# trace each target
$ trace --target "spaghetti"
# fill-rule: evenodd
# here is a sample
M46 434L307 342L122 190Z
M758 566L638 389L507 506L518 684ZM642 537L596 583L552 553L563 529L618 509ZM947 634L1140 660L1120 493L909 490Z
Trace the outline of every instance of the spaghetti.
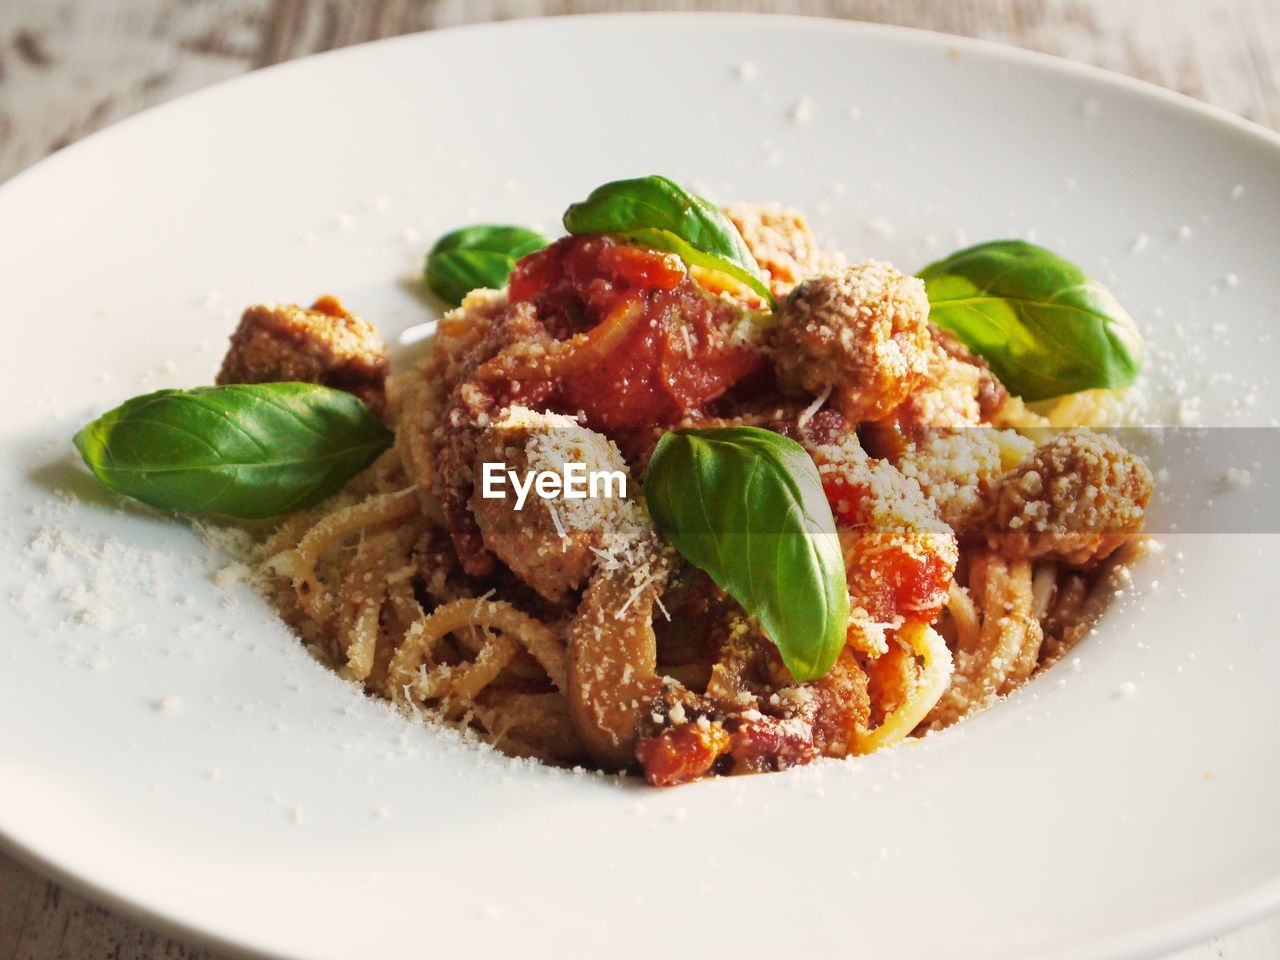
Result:
M1151 484L1144 466L1101 435L1075 429L1036 444L1020 429L1081 424L1087 406L1071 397L1043 416L1007 394L983 363L929 323L919 283L880 263L839 270L796 213L737 206L732 214L780 294L796 286L775 329L753 322L760 304L729 285L672 266L671 258L603 237L568 238L522 260L505 291L475 291L442 320L427 353L405 372L386 415L396 429L396 444L327 504L284 521L267 544L280 613L340 669L371 692L472 732L506 752L556 763L641 771L652 784L669 785L708 775L781 769L817 758L865 754L950 725L995 702L1069 650L1105 602L1109 572L1130 561ZM567 499L531 503L520 514L476 501L476 462L488 450L526 459L555 447L640 477L658 436L678 426L760 424L798 439L817 465L841 535L852 607L845 648L822 679L797 684L761 629L734 601L662 542L637 498L584 512ZM1084 518L1056 492L1079 480L1100 497Z

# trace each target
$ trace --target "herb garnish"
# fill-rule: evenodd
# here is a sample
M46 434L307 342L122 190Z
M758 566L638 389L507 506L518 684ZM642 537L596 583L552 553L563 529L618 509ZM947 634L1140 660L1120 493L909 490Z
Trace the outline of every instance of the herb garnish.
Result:
M775 302L763 274L737 229L721 210L709 202L688 192L667 178L657 175L610 182L595 189L586 200L572 205L565 212L563 222L568 234L613 234L647 247L677 254L689 264L722 272L745 284L758 294L772 307Z
M1046 249L1023 241L999 240L968 247L924 268L919 274L926 284L932 322L955 333L966 346L987 360L997 377L1010 391L1028 401L1043 400L1087 389L1123 387L1132 383L1141 368L1142 338L1130 316L1106 287L1087 276L1081 268Z
M73 441L95 476L110 489L156 507L194 515L219 515L243 519L256 519L285 514L317 503L337 491L393 441L393 435L356 396L310 383L264 383L178 390L166 389L132 399L82 428Z
M793 440L759 427L737 427L679 430L662 436L645 473L644 489L649 511L660 533L692 564L704 571L760 623L797 681L810 681L825 675L844 645L850 612L845 568L832 514L815 464L803 448Z
M534 231L518 226L494 225L474 225L453 231L440 238L428 253L424 271L428 287L452 307L458 305L466 294L476 289L501 289L504 285L519 258L547 246L547 239Z

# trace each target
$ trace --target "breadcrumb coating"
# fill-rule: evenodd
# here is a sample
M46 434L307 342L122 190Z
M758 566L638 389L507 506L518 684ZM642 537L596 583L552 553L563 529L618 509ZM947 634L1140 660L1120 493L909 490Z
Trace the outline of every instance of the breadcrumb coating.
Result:
M775 297L781 298L802 280L822 272L837 270L844 265L843 256L821 249L806 219L796 210L775 203L763 204L736 203L725 206L724 212L739 231L757 263L769 276L769 286Z
M1152 489L1153 478L1146 464L1110 437L1084 428L1066 431L1039 446L1025 463L1003 475L993 492L984 522L985 538L991 547L1014 559L1055 558L1072 566L1088 566L1104 558L1141 530Z
M217 384L246 384L272 382L309 382L344 390L360 398L378 416L386 407L386 383L389 361L386 342L373 325L349 313L337 298L325 295L308 308L292 304L266 304L251 306L244 311L216 380Z
M818 395L830 390L830 404L853 423L883 418L905 401L927 372L931 339L928 327L928 302L922 281L903 274L887 262L869 261L841 272L813 277L795 288L780 309L774 334L775 368L783 389Z
M894 412L894 418L905 428L962 428L981 424L982 418L978 397L980 382L980 370L974 365L952 357L937 342L930 342L926 350L925 374L920 379L919 384Z
M1003 473L1002 450L993 429L971 428L953 431L937 430L923 431L917 440L908 446L894 462L905 477L916 480L925 494L936 504L941 519L962 537L980 517L989 491Z
M485 546L522 580L549 601L560 603L585 582L592 571L606 531L615 526L611 517L620 501L614 497L590 497L583 499L530 495L519 511L514 508L514 495L507 486L503 498L484 497L481 484L477 484L469 502ZM584 464L587 471L617 471L627 475L627 466L614 442L577 424L573 419L558 414L540 413L514 406L485 430L477 442L476 476L481 476L483 462L496 462L520 476L541 471L557 472L569 463Z

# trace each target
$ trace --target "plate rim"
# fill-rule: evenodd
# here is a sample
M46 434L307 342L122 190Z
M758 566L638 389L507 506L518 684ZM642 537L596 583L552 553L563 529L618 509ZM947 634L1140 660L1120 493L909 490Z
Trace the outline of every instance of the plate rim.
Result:
M999 41L902 25L811 15L735 11L619 11L602 13L549 15L463 24L374 39L301 56L238 74L156 104L119 120L44 157L0 183L0 205L30 182L55 175L67 159L170 110L182 110L203 98L220 96L224 88L254 81L259 76L297 68L316 60L340 59L376 45L421 43L426 38L465 32L551 30L592 21L658 20L724 22L770 22L784 29L823 30L837 29L852 34L892 37L922 47L971 53L989 60L1030 67L1052 74L1074 76L1175 108L1229 128L1280 155L1280 132L1184 93L1107 68ZM1280 868L1272 877L1247 889L1183 912L1177 919L1153 927L1101 936L1080 946L1040 953L1042 960L1107 957L1138 960L1202 942L1280 911ZM193 922L176 919L130 896L122 895L19 840L4 823L0 823L0 851L22 866L88 900L164 934L243 960L314 960L309 954L268 950Z

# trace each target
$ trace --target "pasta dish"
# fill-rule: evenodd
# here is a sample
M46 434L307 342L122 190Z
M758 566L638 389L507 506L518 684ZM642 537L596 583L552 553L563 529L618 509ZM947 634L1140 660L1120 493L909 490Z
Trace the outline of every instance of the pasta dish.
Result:
M855 263L821 247L802 215L774 204L713 207L659 177L607 185L566 214L567 235L550 242L517 228L469 228L433 249L426 279L455 305L394 370L381 334L330 296L307 307L266 303L245 311L214 387L201 394L203 407L269 384L295 392L260 393L279 409L317 391L340 395L324 422L360 416L366 452L343 474L338 452L304 472L316 495L261 508L272 524L262 550L271 596L281 615L324 661L368 690L519 756L640 774L658 786L865 754L944 728L985 708L1064 655L1106 603L1108 572L1135 556L1153 483L1146 465L1100 429L1111 398L1133 378L1141 348L1128 318L1104 290L1060 260L1061 287L1033 317L1031 296L1001 287L1046 271L1024 265L1049 252L1010 240L999 250L972 248L912 276L881 260ZM120 488L121 443L76 438L98 476ZM225 470L200 505L225 516L228 490L250 473ZM637 183L675 204L670 218L654 220ZM594 494L576 495L569 477L604 478Z

